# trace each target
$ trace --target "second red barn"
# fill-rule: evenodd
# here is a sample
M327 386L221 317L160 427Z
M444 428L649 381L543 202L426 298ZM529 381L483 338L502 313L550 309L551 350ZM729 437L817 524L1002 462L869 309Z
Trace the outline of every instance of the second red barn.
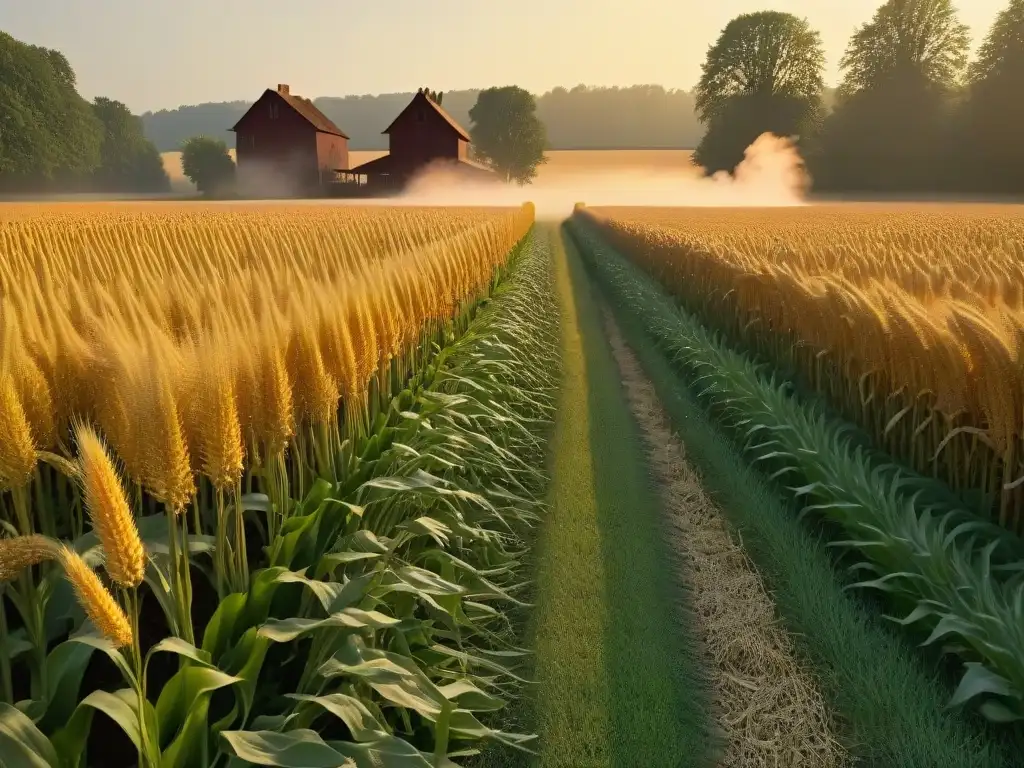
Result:
M382 133L389 136L389 153L346 172L354 176L365 176L370 187L399 189L405 186L414 175L428 167L442 167L468 179L493 181L497 178L489 169L469 159L470 136L442 107L433 95L420 89L409 104Z

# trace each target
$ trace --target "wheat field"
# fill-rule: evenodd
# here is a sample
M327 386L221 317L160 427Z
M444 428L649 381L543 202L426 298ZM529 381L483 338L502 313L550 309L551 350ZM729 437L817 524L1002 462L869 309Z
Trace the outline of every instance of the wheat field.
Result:
M999 522L1017 530L1024 524L1024 499L1020 493L1024 445L1024 206L1004 205L828 205L782 209L588 209L588 218L597 223L602 233L710 324L770 359L782 360L876 437L879 443L925 474L943 473L954 488L981 488L997 497Z

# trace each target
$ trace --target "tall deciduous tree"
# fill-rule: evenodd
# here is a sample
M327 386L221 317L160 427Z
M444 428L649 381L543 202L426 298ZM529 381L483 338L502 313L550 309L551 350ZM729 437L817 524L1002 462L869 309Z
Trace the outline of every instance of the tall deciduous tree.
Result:
M235 164L224 141L203 136L195 136L183 142L181 160L184 175L192 181L200 193L211 195L225 194L231 191L235 175Z
M58 147L60 162L57 175L58 183L87 184L92 173L100 164L100 147L102 140L102 129L88 102L79 95L76 89L76 77L66 57L58 51L33 46L48 62L57 100L56 110L47 115L52 138Z
M969 44L969 29L959 19L951 0L889 0L878 8L872 20L862 25L854 34L840 63L844 74L839 93L840 99L851 96L859 91L877 89L893 78L899 78L910 72L921 81L943 88L952 88L962 76L967 63Z
M960 115L961 131L956 145L961 161L960 165L962 185L977 191L1016 193L1024 191L1024 144L1021 140L1021 126L1024 122L1024 0L1010 0L1009 4L997 17L969 69L968 90Z
M545 162L544 151L546 143L545 128L536 115L536 101L532 94L516 85L486 89L480 92L476 103L468 113L472 122L470 132L475 155L504 177L506 181L515 181L520 184L528 183L535 177L537 166Z
M804 136L814 132L821 118L824 56L820 36L806 21L788 13L765 11L740 15L729 22L708 52L696 92L696 111L707 130L695 154L695 160L710 171L731 170L742 160L744 151L762 132Z
M38 191L82 182L99 164L100 127L89 106L76 92L74 74L65 57L56 51L25 44L0 31L0 169L3 173L2 186L7 191Z
M888 0L853 35L840 65L843 73L836 109L826 122L821 139L808 161L817 185L845 189L903 191L934 191L949 183L945 159L950 149L951 95L963 76L969 43L967 27L959 21L951 0Z
M169 190L170 183L159 154L143 134L141 119L133 115L123 103L99 96L93 103L94 114L103 126L101 150L101 163L94 176L95 185L103 191L163 192Z

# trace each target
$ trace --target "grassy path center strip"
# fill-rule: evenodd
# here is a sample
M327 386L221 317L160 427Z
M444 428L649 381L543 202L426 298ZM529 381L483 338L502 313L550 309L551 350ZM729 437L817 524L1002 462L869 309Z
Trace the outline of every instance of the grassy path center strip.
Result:
M562 309L564 382L553 436L550 508L539 538L533 636L536 655L534 712L540 737L541 765L586 768L593 766L700 766L704 757L707 702L695 673L695 655L675 612L671 567L659 540L657 500L648 478L639 434L624 399L618 371L602 333L600 316L575 253L565 253L557 233L547 233L555 250L557 288Z
M775 607L757 571L739 544L732 540L720 511L706 494L668 420L655 391L610 315L606 315L607 334L625 386L629 404L641 429L655 480L660 485L665 517L665 535L679 556L676 569L681 582L689 586L695 611L695 625L714 684L716 721L726 740L721 765L753 768L798 765L808 768L832 768L845 764L845 752L834 732L832 719L816 682L776 618Z

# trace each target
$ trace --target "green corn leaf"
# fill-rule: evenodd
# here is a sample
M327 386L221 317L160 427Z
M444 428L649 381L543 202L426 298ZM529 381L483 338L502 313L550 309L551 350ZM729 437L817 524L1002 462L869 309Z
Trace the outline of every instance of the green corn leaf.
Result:
M155 710L149 702L145 702L145 740L140 725L138 694L134 689L126 688L113 693L96 690L80 702L66 726L54 736L53 741L63 759L74 761L84 754L94 712L101 712L115 722L135 746L154 760L159 753L159 735Z
M376 741L358 744L341 742L331 742L331 746L354 761L355 768L458 768L454 764L444 758L437 762L422 753L406 741L390 736Z
M288 694L289 698L317 707L341 720L348 728L356 742L369 742L376 741L388 735L388 728L373 715L363 702L356 698L342 693L333 693L319 696L296 694Z
M316 732L305 728L281 733L266 731L226 731L221 734L230 754L252 765L282 768L344 768L356 765L351 758L328 745Z
M286 643L316 631L326 629L352 631L359 631L367 628L380 629L392 628L400 624L401 620L388 616L377 611L366 611L355 608L345 608L323 619L294 618L281 620L270 620L260 627L258 635L276 643Z
M0 701L0 764L6 768L58 768L58 754L52 743L36 726L29 717L12 705Z
M982 694L995 694L1001 696L1010 696L1012 691L1008 681L979 663L975 662L969 662L964 665L966 670L956 690L947 705L948 708L960 706L972 698Z
M95 648L81 643L64 642L56 646L47 656L47 700L46 713L38 723L43 732L52 732L65 725L74 712L79 696L80 685Z
M135 683L135 675L123 653L112 644L107 638L91 632L88 632L70 637L68 642L82 644L102 652L114 663L121 672L126 682Z
M199 666L187 666L181 668L162 688L158 697L155 708L160 737L162 746L166 745L179 734L193 710L208 698L208 694L216 690L240 683L241 679L211 667Z
M203 632L202 649L213 659L218 660L227 649L232 638L235 633L236 624L241 616L248 600L244 593L233 593L222 599Z
M995 723L1006 724L1024 720L1024 714L1019 706L1016 710L1009 707L1001 703L998 700L990 699L983 702L979 708L980 713L988 720Z

